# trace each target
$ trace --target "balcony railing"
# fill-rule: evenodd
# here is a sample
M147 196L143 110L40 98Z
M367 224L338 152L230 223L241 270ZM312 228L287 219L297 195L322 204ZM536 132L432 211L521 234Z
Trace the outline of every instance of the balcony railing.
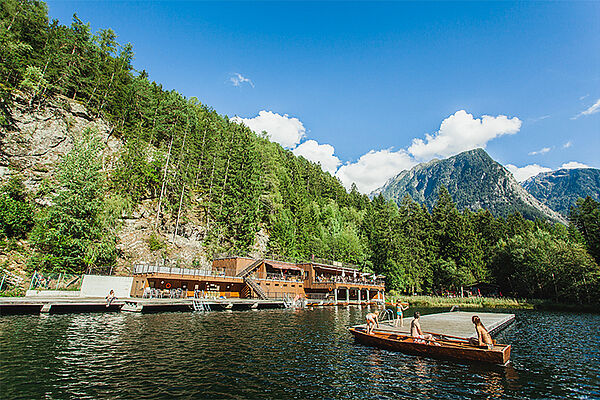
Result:
M363 279L351 277L333 276L317 276L310 282L313 284L355 284L373 286L385 286L385 281L378 279L374 280L370 279Z
M217 277L236 278L234 269L228 269L224 268L216 269L202 269L184 268L158 265L140 264L136 264L133 268L133 274L146 274L159 273L184 276Z

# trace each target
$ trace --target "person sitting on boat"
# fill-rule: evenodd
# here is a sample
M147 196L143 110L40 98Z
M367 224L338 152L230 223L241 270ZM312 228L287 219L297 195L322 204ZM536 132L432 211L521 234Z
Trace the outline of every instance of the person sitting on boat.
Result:
M403 328L403 311L407 310L408 308L408 304L404 305L406 304L401 303L399 299L398 299L396 303L396 311L397 317L395 321L395 325L397 328L398 324L398 321L400 321L400 324Z
M376 325L378 329L379 328L378 315L375 313L369 313L366 315L367 327L367 334L368 334L372 333L373 329L374 329Z
M411 323L411 336L414 340L415 343L425 343L426 340L433 341L434 339L431 334L423 334L421 328L419 318L420 320L420 313L415 311L413 320Z
M494 342L489 333L482 323L478 316L472 316L472 322L474 323L476 331L478 336L476 340L474 337L470 338L470 342L474 345L478 346L483 347L487 346L488 349L493 349Z

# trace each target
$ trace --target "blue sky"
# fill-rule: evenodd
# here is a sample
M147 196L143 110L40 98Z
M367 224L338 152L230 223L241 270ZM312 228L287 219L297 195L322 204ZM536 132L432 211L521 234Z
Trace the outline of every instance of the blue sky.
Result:
M428 159L446 157L474 147L485 147L493 158L512 169L519 179L540 171L560 168L567 163L578 162L598 169L600 163L600 2L487 2L483 3L331 2L184 2L48 1L49 15L68 25L74 12L94 30L112 27L121 43L133 43L136 69L148 71L151 79L200 101L256 130L266 130L275 141L321 164L347 185L354 180L365 193L374 189L401 170Z

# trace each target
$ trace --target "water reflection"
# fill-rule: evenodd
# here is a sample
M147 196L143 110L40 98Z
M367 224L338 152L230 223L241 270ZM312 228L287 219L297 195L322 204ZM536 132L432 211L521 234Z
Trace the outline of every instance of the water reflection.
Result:
M356 344L346 330L347 326L364 321L364 315L374 308L363 307L235 312L227 313L99 314L0 317L0 388L5 399L58 398L94 399L196 398L271 399L275 398L326 399L355 399L504 398L599 398L599 357L600 339L596 332L583 342L584 328L600 326L600 316L531 312L518 312L518 323L502 333L497 340L513 344L513 363L505 367L476 364L461 364L406 355ZM424 313L436 310L419 310Z

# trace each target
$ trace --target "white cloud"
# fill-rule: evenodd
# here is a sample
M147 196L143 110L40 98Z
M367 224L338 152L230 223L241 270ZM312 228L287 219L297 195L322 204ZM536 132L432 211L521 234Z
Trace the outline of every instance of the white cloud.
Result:
M238 87L242 85L244 83L248 83L251 87L255 88L254 84L251 79L245 77L239 73L233 73L229 80L233 85L234 86Z
M537 151L533 151L527 154L530 155L540 155L548 153L551 149L552 148L546 147L543 148Z
M234 117L230 120L237 123L242 123L258 134L266 131L271 141L276 142L287 148L293 148L299 143L306 133L304 126L300 120L294 117L290 117L286 114L282 115L268 111L262 110L255 118L246 118Z
M523 182L529 178L537 175L544 172L549 172L553 169L534 164L528 165L520 168L515 166L511 164L504 165L513 175L518 182Z
M517 117L512 118L502 115L496 117L485 115L478 120L464 110L460 110L442 121L439 131L432 135L426 133L426 140L418 139L413 139L412 145L408 148L408 152L420 159L429 159L436 156L447 157L469 150L477 148L485 148L487 142L497 137L507 134L513 134L519 131L522 123Z
M572 147L572 143L573 142L569 141L567 142L562 146L564 149Z
M356 183L358 190L363 193L369 193L383 185L386 181L399 173L403 170L408 169L417 164L414 160L406 151L402 150L395 152L390 149L375 151L373 150L361 156L355 163L348 163L339 168L336 175L346 188L350 188L352 183Z
M298 156L302 156L306 159L320 164L323 170L329 172L333 175L336 172L337 168L341 163L340 159L333 154L335 150L333 146L328 144L320 144L314 140L307 140L296 147L293 151L294 154Z
M533 123L546 119L551 117L551 115L545 115L538 117L529 119L530 122Z
M594 104L585 110L570 119L576 119L582 116L585 116L593 114L600 112L600 99L598 99Z
M522 182L532 177L544 172L551 172L552 169L535 164L527 165L520 168L515 166L511 164L504 165L513 175L518 182ZM572 162L564 163L559 169L592 168L585 164L574 161L570 161Z
M574 161L570 161L572 162L565 163L559 168L562 169L568 169L587 168L591 168L591 167L585 164L578 162Z

